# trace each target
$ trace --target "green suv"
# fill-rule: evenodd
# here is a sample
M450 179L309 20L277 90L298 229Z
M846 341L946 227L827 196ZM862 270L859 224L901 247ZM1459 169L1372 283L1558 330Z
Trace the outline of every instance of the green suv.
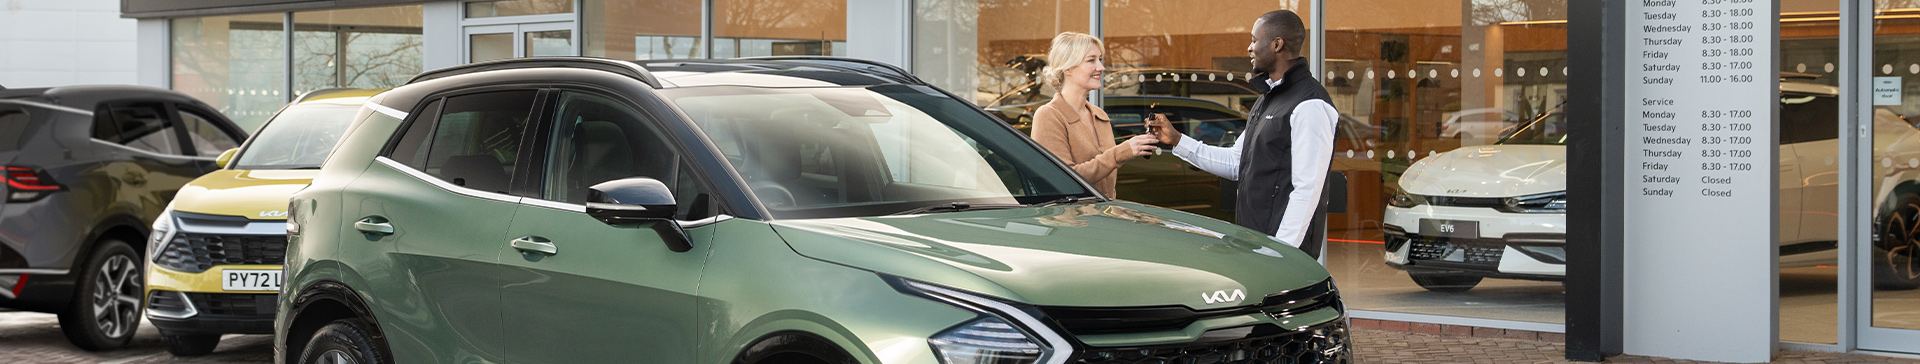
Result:
M283 362L414 363L418 362L889 363L1128 363L1161 362L1314 363L1348 361L1346 314L1327 271L1300 251L1235 225L1174 210L1105 199L1030 140L981 111L892 66L846 58L784 58L629 62L588 58L535 58L488 62L432 71L371 99L311 184L290 199L285 280L276 316L276 356Z

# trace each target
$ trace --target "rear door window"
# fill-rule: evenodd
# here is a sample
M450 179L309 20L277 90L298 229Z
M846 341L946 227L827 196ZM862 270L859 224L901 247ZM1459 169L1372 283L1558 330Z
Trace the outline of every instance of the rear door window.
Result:
M96 112L94 138L140 150L161 154L178 155L182 153L173 124L167 114L167 109L163 103L155 102L135 102L137 103L108 104Z
M504 194L508 193L521 145L537 94L537 90L513 90L468 94L446 98L437 117L433 119L431 131L420 131L422 121L416 121L389 157L453 184L477 190ZM426 138L424 145L409 145L408 138ZM415 159L405 154L419 155L423 148L425 158ZM415 132L430 133L416 136Z

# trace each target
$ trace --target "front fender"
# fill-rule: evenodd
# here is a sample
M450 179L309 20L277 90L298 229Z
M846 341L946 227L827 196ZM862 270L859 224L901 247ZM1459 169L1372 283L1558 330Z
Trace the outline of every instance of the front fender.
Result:
M792 251L763 221L731 220L719 231L704 282L725 282L701 285L699 309L702 321L710 323L702 329L701 363L729 363L759 340L781 332L804 332L830 341L861 363L937 363L925 338L977 317L976 313L900 293L876 273L803 257Z

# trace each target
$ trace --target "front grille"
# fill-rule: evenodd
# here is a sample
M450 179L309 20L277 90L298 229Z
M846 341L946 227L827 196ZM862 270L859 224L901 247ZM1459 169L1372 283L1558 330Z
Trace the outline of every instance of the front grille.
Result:
M1437 206L1466 207L1496 208L1505 207L1505 198L1465 197L1435 196L1422 196L1429 204Z
M1168 331L1181 329L1198 320L1221 317L1242 316L1258 313L1281 319L1330 307L1338 308L1339 296L1331 278L1300 288L1272 294L1262 297L1259 303L1248 306L1198 311L1180 305L1136 307L1091 307L1045 306L1040 307L1046 316L1074 335L1097 335Z
M1444 259L1457 250L1462 251L1463 259L1457 262L1472 264L1497 265L1506 245L1495 241L1482 241L1475 239L1462 239L1434 240L1419 238L1414 238L1410 240L1411 246L1409 250L1410 258L1416 260L1439 260L1452 261Z
M280 265L284 263L286 251L287 239L285 235L222 235L179 232L156 256L154 262L160 266L179 271L194 273L204 272L214 266L225 265Z
M1336 321L1314 328L1233 340L1198 343L1124 348L1092 348L1080 355L1074 363L1087 364L1143 364L1150 363L1233 364L1290 364L1313 363L1346 363L1350 361L1349 337L1343 321Z
M195 308L201 315L231 317L258 317L264 315L273 315L278 294L267 293L259 294L209 293L189 293L185 294L193 303Z

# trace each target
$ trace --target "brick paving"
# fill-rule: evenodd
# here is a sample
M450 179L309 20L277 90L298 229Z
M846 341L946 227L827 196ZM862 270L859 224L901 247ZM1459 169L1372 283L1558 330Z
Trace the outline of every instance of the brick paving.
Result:
M1357 363L1564 363L1565 344L1551 340L1561 338L1559 334L1387 321L1366 322L1355 319L1354 344ZM0 363L111 363L266 363L271 361L271 335L228 335L214 354L195 358L176 358L166 354L156 332L147 324L137 333L132 347L118 351L95 353L82 351L69 344L61 334L55 316L46 314L0 311ZM1782 351L1774 363L1905 363L1920 364L1920 360L1880 356L1818 352ZM1697 363L1692 361L1647 357L1619 356L1609 359L1608 363ZM1372 323L1372 328L1357 327Z
M1565 360L1565 345L1559 342L1491 337L1477 337L1388 330L1400 326L1389 321L1381 321L1389 324L1388 329L1355 329L1353 333L1356 363L1576 363ZM1781 351L1772 363L1920 363L1920 360L1893 357L1823 352ZM1696 361L1623 355L1609 358L1607 363L1703 363ZM1414 331L1421 328L1409 327Z

